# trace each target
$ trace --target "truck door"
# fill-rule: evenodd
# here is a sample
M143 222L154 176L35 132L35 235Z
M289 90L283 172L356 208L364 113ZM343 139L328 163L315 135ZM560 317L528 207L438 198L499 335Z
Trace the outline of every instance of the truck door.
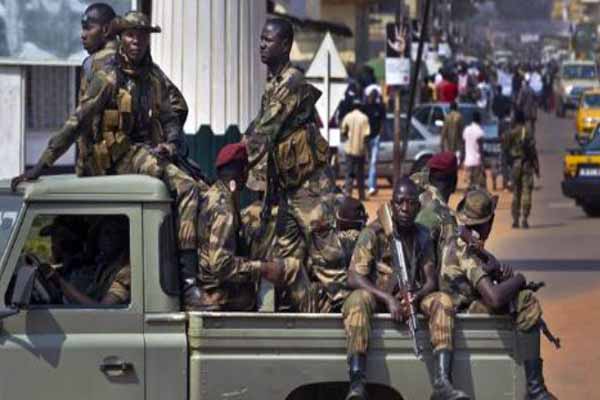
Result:
M0 399L99 399L144 399L145 362L143 332L143 265L141 205L121 204L73 204L63 208L50 204L35 203L28 207L21 226L3 260L0 278L0 299L5 307L11 291L10 280L21 265L50 264L43 267L46 273L36 280L30 306L18 314L1 320L0 341ZM111 238L105 233L108 219L117 227L121 245L117 255L107 256L106 243L99 243L99 237ZM53 276L58 273L71 289L65 289ZM110 299L111 305L97 304Z

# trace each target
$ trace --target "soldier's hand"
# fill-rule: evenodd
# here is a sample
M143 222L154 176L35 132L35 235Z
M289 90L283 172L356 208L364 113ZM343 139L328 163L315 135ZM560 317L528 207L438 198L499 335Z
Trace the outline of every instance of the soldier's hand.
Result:
M15 177L11 181L11 189L14 193L20 183L26 181L30 181L38 179L42 172L40 166L36 165L36 166L28 170L24 173Z
M174 150L172 146L166 143L160 143L153 149L153 153L154 153L162 157L169 158L173 156L174 152Z
M391 295L387 299L386 304L389 311L393 320L397 322L401 322L405 320L405 314L404 307L401 302L401 301Z
M271 282L276 286L282 285L284 278L284 261L280 260L271 261L263 262L261 266L261 277Z
M511 266L506 264L502 264L500 267L499 274L500 272L501 281L507 280L507 279L511 278L514 274L513 268Z

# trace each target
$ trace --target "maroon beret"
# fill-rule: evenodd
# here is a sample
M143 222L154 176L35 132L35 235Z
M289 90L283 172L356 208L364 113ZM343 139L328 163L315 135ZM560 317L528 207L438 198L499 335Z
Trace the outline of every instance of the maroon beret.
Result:
M427 165L431 171L442 172L440 173L448 174L455 173L458 168L458 161L455 153L450 151L438 153L431 157L428 162Z
M232 162L237 161L241 161L245 164L248 163L248 157L246 148L245 144L241 143L235 143L224 146L219 152L216 161L216 167L219 168Z

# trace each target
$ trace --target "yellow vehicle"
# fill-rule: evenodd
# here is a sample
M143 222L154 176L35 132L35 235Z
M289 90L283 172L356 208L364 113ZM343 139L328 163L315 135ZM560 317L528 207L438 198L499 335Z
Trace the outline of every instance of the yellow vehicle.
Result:
M600 126L593 131L591 140L586 144L577 149L569 150L564 159L564 179L562 183L562 190L564 195L575 200L577 205L581 207L588 216L600 216Z
M593 88L595 89L590 89L584 92L580 99L575 121L576 125L576 135L575 139L580 143L590 141L592 132L600 122L600 88Z

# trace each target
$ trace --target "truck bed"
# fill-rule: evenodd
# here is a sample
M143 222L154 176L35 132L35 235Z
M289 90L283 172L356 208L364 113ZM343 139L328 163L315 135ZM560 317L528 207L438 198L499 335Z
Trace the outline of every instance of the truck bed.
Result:
M347 389L347 375L345 337L341 314L202 313L189 313L188 334L190 353L190 399L199 400L232 399L313 399L343 400ZM455 335L454 380L456 386L480 400L521 399L524 394L524 378L511 321L506 317L459 315L456 320ZM379 314L373 319L367 370L371 399L429 399L433 371L431 350L426 322L422 318L418 337L424 352L424 360L418 360L413 352L411 339L405 326L393 323L388 314ZM531 340L537 340L537 335L531 335Z

